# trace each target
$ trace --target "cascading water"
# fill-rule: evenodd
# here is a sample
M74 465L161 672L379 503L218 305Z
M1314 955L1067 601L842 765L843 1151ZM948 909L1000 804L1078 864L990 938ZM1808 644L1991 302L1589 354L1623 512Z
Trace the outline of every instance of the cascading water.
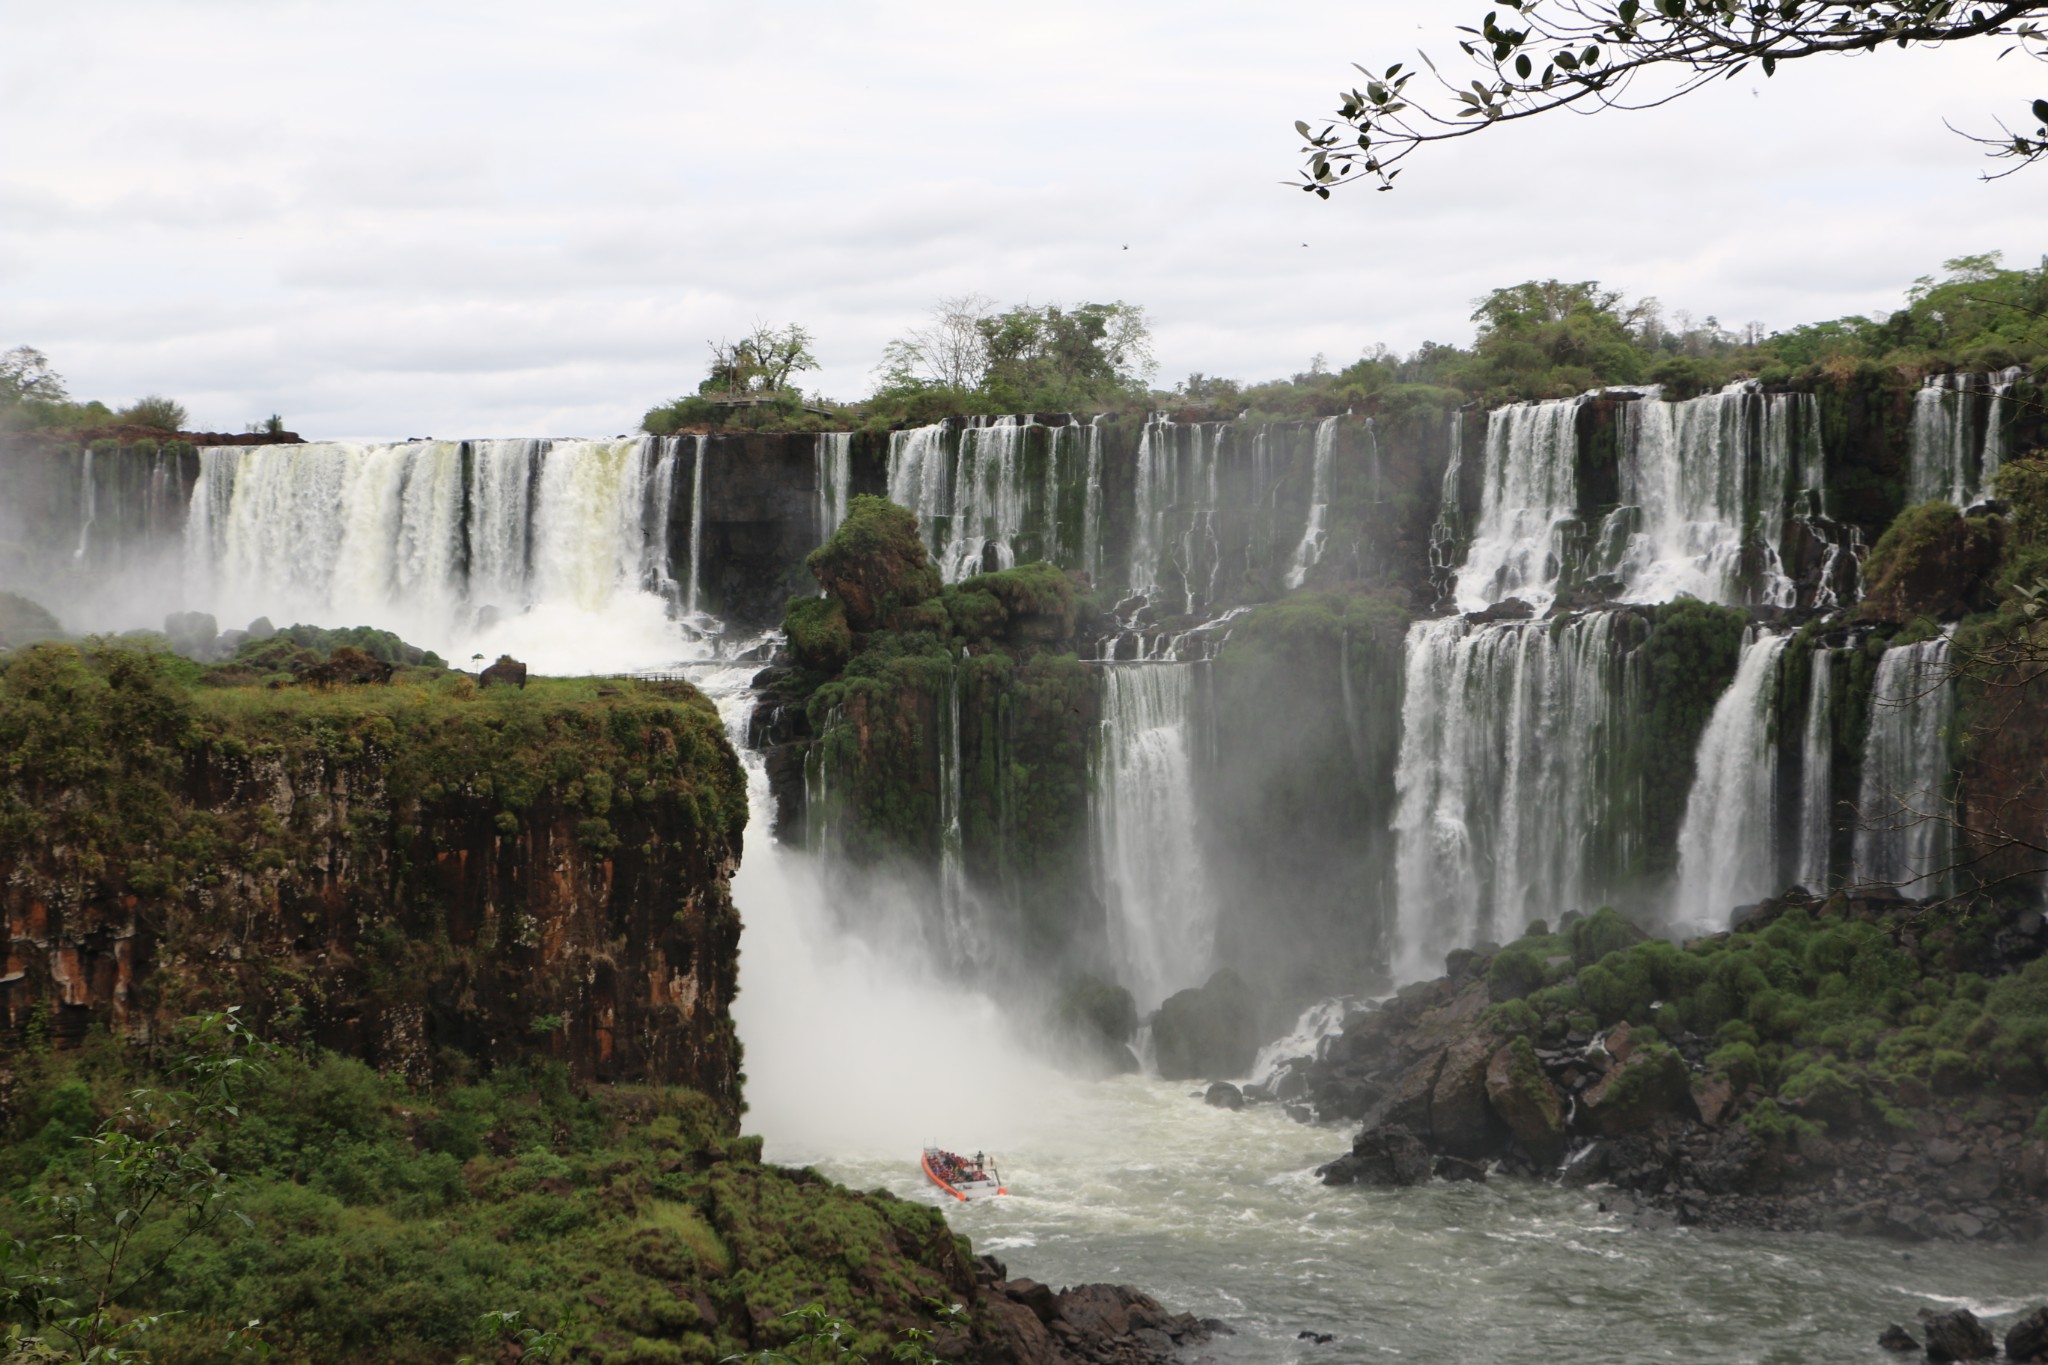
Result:
M1607 757L1618 741L1617 664L1611 613L1596 613L1557 625L1538 621L1475 626L1458 617L1418 622L1408 630L1401 743L1396 772L1399 910L1397 975L1409 980L1439 971L1445 951L1483 939L1516 935L1528 920L1579 907L1599 890L1594 859L1598 833L1606 822L1602 800Z
M1290 590L1301 588L1310 572L1320 560L1324 549L1325 523L1329 498L1330 462L1338 420L1334 415L1323 419L1317 424L1314 439L1310 501L1306 525L1286 577L1286 587Z
M2009 434L2005 410L2015 384L2028 372L2022 366L1987 375L1962 373L1927 376L1915 397L1908 449L1908 501L1914 503L1941 498L1963 508L1989 494L1996 469L2008 456ZM1984 423L1981 442L1977 435L1980 407Z
M1216 534L1219 465L1226 423L1178 424L1158 415L1147 422L1141 433L1137 457L1132 547L1127 580L1132 592L1154 595L1177 586L1180 610L1193 613L1199 600L1212 598L1222 550Z
M1082 531L1081 570L1094 582L1098 582L1102 568L1101 547L1102 515L1102 432L1099 416L1086 427L1086 456Z
M891 434L886 482L891 500L917 513L925 543L945 581L953 582L984 571L992 556L997 568L1007 568L1030 558L1056 558L1060 547L1059 506L1061 485L1075 477L1075 470L1061 467L1062 453L1075 445L1070 424L1042 423L1027 415L972 420L963 427L942 423ZM1084 534L1099 537L1099 492L1091 489L1094 507L1083 512ZM1099 478L1099 433L1091 429L1085 448ZM1034 444L1042 438L1042 465L1033 455Z
M1447 584L1454 585L1458 564L1453 558L1454 549L1462 535L1462 515L1459 492L1463 461L1464 410L1452 411L1447 422L1447 440L1448 452L1440 489L1438 515L1431 527L1429 546L1429 568L1432 587L1442 594Z
M1801 746L1801 782L1799 816L1800 850L1796 873L1799 884L1816 893L1829 889L1833 816L1832 766L1833 747L1832 736L1833 650L1818 646L1810 655L1809 690Z
M850 500L851 476L851 432L826 432L816 437L816 469L819 504L818 540L821 544L835 532L846 516Z
M1980 469L1980 491L1987 495L1993 490L1996 471L2011 455L2011 434L2007 412L2015 386L2029 373L2025 366L2013 366L1990 375L1990 391Z
M1552 602L1564 555L1558 531L1576 515L1577 424L1582 398L1543 403L1513 405L1489 411L1484 448L1481 505L1471 542L1456 581L1455 598L1460 611L1474 611L1515 596L1542 610Z
M966 875L961 811L963 803L960 730L960 672L957 666L948 672L941 723L943 733L939 751L940 842L939 893L940 926L946 959L953 969L967 974L987 964L989 954L988 938L980 909Z
M1884 651L1873 684L1854 849L1854 880L1860 883L1897 886L1912 896L1940 895L1947 888L1951 843L1951 768L1947 754L1947 733L1954 711L1954 683L1948 665L1949 639L1945 636Z
M1120 979L1148 1011L1174 991L1203 982L1212 966L1216 922L1197 827L1192 726L1194 664L1135 664L1103 668L1103 717L1094 787L1097 864L1112 950Z
M671 581L664 489L672 496L676 462L685 441L694 449L695 507L702 507L702 438L641 438L606 441L503 441L212 447L202 450L185 531L186 597L226 621L271 618L348 625L372 622L457 659L507 648L544 670L583 671L655 666L672 658L679 631L667 620L674 606L695 606L695 573L686 604L665 598L660 585ZM693 509L693 544L702 513Z
M1789 636L1753 633L1744 645L1734 679L1720 697L1697 746L1694 778L1679 836L1678 886L1672 922L1683 927L1716 922L1732 906L1752 902L1778 890L1774 810L1777 748L1772 730L1780 664Z
M1819 414L1817 402L1808 394L1764 394L1749 380L1719 392L1672 404L1647 398L1622 408L1621 507L1609 523L1633 522L1617 571L1624 585L1623 601L1654 603L1689 595L1709 601L1792 607L1797 587L1783 571L1780 548L1795 475L1818 489ZM1750 546L1759 548L1762 562L1751 582L1744 566Z

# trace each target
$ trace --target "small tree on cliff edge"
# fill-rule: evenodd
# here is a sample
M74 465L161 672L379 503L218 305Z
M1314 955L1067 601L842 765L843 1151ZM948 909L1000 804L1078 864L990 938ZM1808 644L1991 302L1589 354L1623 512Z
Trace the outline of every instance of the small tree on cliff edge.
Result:
M1294 125L1306 143L1300 189L1325 197L1337 186L1369 180L1389 190L1403 160L1419 147L1550 112L1653 108L1755 67L1769 78L1783 62L1873 51L1883 46L1931 48L1974 39L1989 55L2015 52L2048 61L2048 2L1959 4L1954 0L1497 0L1474 25L1459 27L1458 48L1480 76L1466 84L1449 80L1425 52L1429 81L1411 90L1418 73L1397 62L1376 73L1361 66L1367 83L1342 95L1335 119L1316 132L1306 120ZM1997 178L2048 156L2048 98L2035 99L2016 130L2001 124L1998 135L1966 134L1993 158L2014 163L1986 177Z

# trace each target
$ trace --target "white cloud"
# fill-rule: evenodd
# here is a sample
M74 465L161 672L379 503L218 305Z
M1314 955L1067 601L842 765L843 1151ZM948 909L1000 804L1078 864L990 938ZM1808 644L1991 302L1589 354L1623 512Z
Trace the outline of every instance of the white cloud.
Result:
M1441 53L1458 12L1436 0L1381 0L1271 12L1217 0L1103 5L1057 0L1007 10L926 3L720 5L629 0L570 8L534 0L248 4L243 0L43 6L0 0L0 117L15 131L0 170L0 343L42 345L80 393L120 401L152 389L180 394L199 422L230 429L277 409L308 434L402 436L620 430L698 377L705 341L765 321L801 320L817 335L824 393L862 393L881 347L941 295L974 290L1003 299L1127 299L1151 311L1164 378L1199 370L1251 379L1299 370L1311 355L1468 337L1471 299L1529 277L1593 278L1701 315L1780 324L1894 307L1905 284L1949 256L1992 248L2031 262L2048 218L2048 172L1982 185L1979 160L1940 120L1979 127L2037 94L2039 68L1980 49L1834 60L1725 86L1663 110L1501 129L1415 160L1399 191L1320 202L1279 187L1294 165L1291 120L1325 109L1355 60L1396 61L1421 42Z

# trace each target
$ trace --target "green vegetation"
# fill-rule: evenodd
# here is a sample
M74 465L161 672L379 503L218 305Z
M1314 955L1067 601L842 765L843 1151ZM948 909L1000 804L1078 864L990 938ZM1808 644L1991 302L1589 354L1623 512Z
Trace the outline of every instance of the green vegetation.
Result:
M1073 651L1078 627L1094 600L1068 573L1038 562L943 585L920 539L915 515L880 498L862 496L831 539L807 559L827 596L792 598L785 621L797 669L778 694L808 717L813 831L827 831L837 852L867 865L898 859L926 868L936 865L945 840L955 838L969 878L988 895L1003 898L1029 946L1052 953L1072 933L1087 887L1087 799L1098 681ZM957 835L940 815L952 789L960 794ZM956 788L941 786L957 756Z
M1499 952L1488 971L1496 997L1515 997L1494 1009L1494 1023L1545 1041L1561 1040L1568 1031L1629 1022L1636 1037L1693 1034L1709 1041L1708 1067L1746 1096L1751 1125L1766 1136L1893 1115L1925 1104L1936 1094L1963 1096L1985 1088L2035 1094L2048 1080L2048 958L1998 976L1995 913L1980 907L1902 906L1883 912L1838 896L1822 903L1782 905L1741 930L1681 945L1643 937L1609 907L1571 923L1562 935L1534 932Z
M229 1332L241 1329L291 1365L370 1357L400 1365L448 1363L479 1335L613 1365L709 1364L744 1351L797 1347L813 1325L790 1313L808 1305L845 1323L839 1339L859 1354L891 1352L953 1316L946 1306L971 1291L964 1247L932 1208L841 1190L813 1174L761 1165L758 1139L734 1138L717 1106L689 1090L617 1087L578 1091L555 1065L509 1065L472 1084L413 1090L355 1060L316 1050L284 1052L228 1092L216 1084L222 1057L160 1071L145 1054L99 1034L80 1050L32 1048L9 1059L15 1079L0 1128L0 1248L24 1241L0 1271L0 1321L33 1332L69 1314L86 1246L61 1242L73 1210L109 1212L138 1185L107 1182L109 1156L148 1143L160 1160L141 1175L192 1174L188 1196L141 1219L90 1222L94 1238L120 1237L125 1276L99 1318L124 1345L140 1344L158 1365L221 1361ZM207 1212L197 1225L179 1211L194 1205Z

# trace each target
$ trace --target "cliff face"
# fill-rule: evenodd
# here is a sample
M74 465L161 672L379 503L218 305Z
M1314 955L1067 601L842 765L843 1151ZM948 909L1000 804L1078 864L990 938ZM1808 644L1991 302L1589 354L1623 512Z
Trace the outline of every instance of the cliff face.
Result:
M162 657L45 647L16 654L0 678L0 922L4 933L0 1023L17 1039L42 1033L73 1042L95 1024L144 1040L193 1010L239 1004L271 1036L322 1043L418 1082L529 1054L561 1059L576 1078L689 1085L737 1117L738 1050L727 1009L735 990L739 921L727 894L745 820L744 784L711 705L687 686L547 682L475 693L461 674L338 690L187 687Z

